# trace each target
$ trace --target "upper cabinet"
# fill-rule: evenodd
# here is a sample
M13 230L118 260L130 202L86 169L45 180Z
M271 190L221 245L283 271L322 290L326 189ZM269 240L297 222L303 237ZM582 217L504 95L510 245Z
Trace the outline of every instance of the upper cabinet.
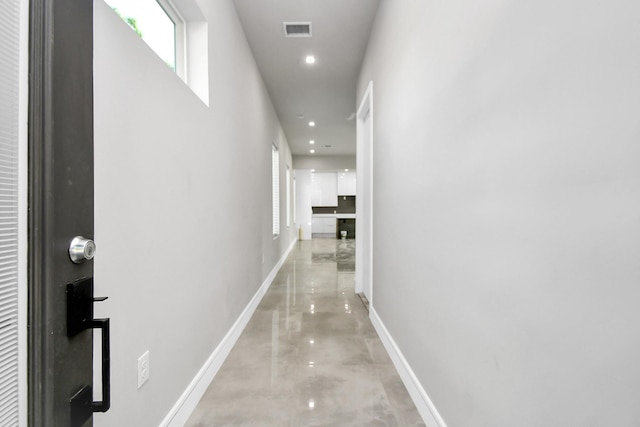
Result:
M336 175L338 176L337 180L338 196L356 196L356 172L340 172Z
M330 207L337 206L338 187L337 186L337 177L335 172L319 172L313 174L311 179L312 183L311 187L311 202L312 206L326 206Z
M311 175L311 205L314 207L334 207L338 205L337 200L338 196L356 196L356 172L316 172Z

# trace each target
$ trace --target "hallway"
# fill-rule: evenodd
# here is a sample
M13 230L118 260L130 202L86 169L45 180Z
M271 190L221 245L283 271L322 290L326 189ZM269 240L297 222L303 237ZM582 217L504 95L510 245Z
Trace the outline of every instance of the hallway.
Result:
M190 427L223 426L418 426L424 425L382 344L368 318L368 314L359 298L354 293L355 242L351 240L315 239L297 243L247 326L186 425Z

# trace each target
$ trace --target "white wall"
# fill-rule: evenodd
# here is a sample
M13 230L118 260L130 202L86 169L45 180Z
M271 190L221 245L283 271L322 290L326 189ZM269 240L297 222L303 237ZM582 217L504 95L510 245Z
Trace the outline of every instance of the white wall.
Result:
M98 250L95 260L96 295L109 295L109 300L96 305L96 315L111 317L112 407L106 414L95 414L95 426L158 426L225 335L297 234L283 223L280 237L273 240L271 225L271 143L276 142L281 152L281 195L285 194L285 169L292 164L289 148L252 56L231 0L198 2L209 24L209 108L100 0L95 0L95 236ZM137 358L150 349L150 381L137 390ZM285 196L281 196L281 220L285 222Z
M633 426L640 420L640 339L640 162L640 46L640 3L627 0L534 2L498 1L472 2L382 0L359 81L359 102L369 81L374 80L374 307L448 426Z

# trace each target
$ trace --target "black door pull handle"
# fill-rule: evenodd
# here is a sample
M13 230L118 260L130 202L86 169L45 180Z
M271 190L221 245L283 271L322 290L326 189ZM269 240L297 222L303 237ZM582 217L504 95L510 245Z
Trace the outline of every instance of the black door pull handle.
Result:
M70 399L72 425L82 425L86 419L90 418L92 412L106 412L110 407L110 319L106 318L98 319L93 318L93 303L107 300L107 297L93 297L93 278L86 278L67 285L67 336L71 338L83 331L90 329L101 329L102 356L101 360L102 382L102 401L92 401L91 385L85 386Z
M101 329L102 355L102 401L96 402L92 402L92 412L106 412L110 406L110 319L105 318L103 319L93 319L90 326L95 329Z

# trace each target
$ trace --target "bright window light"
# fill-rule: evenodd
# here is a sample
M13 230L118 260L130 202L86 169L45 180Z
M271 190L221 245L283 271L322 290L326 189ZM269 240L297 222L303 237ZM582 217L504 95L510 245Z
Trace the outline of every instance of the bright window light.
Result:
M168 2L163 1L164 7L157 0L139 0L135 1L127 0L105 0L107 4L113 8L121 17L151 48L172 70L177 71L177 52L176 40L180 38L176 26L181 23Z
M291 177L290 168L287 164L286 173L286 225L288 228L291 224Z
M296 197L296 184L297 186L296 178L293 178L293 182L292 195L291 193L292 199L292 208L293 224L297 223L297 218Z

